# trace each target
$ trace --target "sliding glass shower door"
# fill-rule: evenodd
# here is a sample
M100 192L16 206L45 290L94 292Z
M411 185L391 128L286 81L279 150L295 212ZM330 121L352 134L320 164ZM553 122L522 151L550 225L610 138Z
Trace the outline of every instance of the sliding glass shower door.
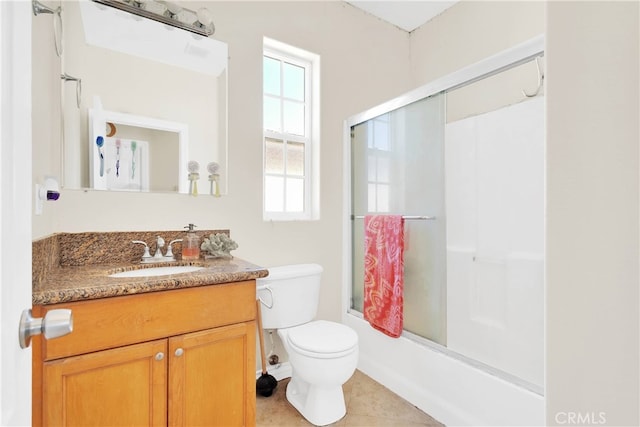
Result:
M519 47L517 55L510 51L451 74L349 119L351 160L351 312L363 313L364 271L364 216L368 214L400 214L405 216L404 289L404 338L433 347L446 354L542 394L544 385L544 286L545 252L544 231L545 111L544 86L539 87L536 97L523 92L533 76L543 71L542 43L536 39Z
M353 237L353 285L351 307L357 311L363 311L364 255L364 214L401 214L406 217L405 224L404 329L410 332L446 346L446 234L444 180L444 125L445 119L444 94L440 93L418 101L351 127L352 189Z

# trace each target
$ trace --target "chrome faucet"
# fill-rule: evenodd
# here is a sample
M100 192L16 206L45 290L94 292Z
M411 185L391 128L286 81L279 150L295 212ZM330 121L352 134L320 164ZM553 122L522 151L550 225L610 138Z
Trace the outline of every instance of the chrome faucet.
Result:
M176 260L173 254L171 245L176 242L181 242L183 239L177 239L170 242L165 255L162 254L162 249L165 245L165 240L161 236L157 236L156 241L156 250L153 256L150 255L149 247L146 242L140 240L136 240L132 241L132 243L144 245L144 252L142 256L141 263L147 263L168 262Z

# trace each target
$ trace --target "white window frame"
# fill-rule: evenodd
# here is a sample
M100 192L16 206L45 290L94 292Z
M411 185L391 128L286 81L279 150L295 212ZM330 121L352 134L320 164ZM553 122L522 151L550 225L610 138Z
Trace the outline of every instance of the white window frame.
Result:
M319 80L319 56L295 47L265 37L263 43L263 61L266 56L298 66L305 68L305 136L297 135L289 133L263 129L263 220L268 221L280 221L313 220L319 219ZM285 145L290 142L304 144L305 149L304 170L304 206L302 212L275 212L266 210L266 176L280 176L285 178L284 189L284 209L286 209L286 157L284 174L271 174L266 172L266 139L282 140ZM285 119L281 116L281 121Z

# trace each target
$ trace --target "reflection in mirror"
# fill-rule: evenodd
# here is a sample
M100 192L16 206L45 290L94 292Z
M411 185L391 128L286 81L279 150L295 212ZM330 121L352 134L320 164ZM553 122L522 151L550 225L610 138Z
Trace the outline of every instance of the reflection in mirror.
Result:
M97 141L91 146L90 177L91 188L106 190L172 192L171 191L187 192L187 180L179 178L188 175L186 165L188 161L188 126L182 123L172 122L91 108L89 109L90 131L89 141Z
M63 1L64 35L63 72L83 80L80 107L76 106L76 85L62 83L63 113L63 161L64 187L72 189L89 188L108 190L188 193L189 185L188 161L195 161L205 165L211 162L219 164L218 185L222 194L227 192L227 44L140 17L91 1ZM132 173L130 160L138 161L138 176L131 182L114 182L123 176L125 152L128 157L128 172ZM202 186L208 186L207 175L202 174ZM107 123L113 124L117 133L108 136L113 129ZM136 150L131 151L131 141L136 141ZM120 154L119 168L115 167L119 150ZM98 146L98 136L102 137L102 147ZM104 171L100 177L101 160Z

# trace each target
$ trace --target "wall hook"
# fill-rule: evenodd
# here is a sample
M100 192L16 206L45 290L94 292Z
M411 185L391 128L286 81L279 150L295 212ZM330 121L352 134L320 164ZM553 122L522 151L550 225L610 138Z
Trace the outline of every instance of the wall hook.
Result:
M522 94L525 96L530 98L538 95L543 86L544 80L544 73L542 70L541 65L539 61L540 57L535 57L537 67L538 75L538 86L535 92L531 94L528 93L523 90L522 89Z
M34 15L36 16L42 13L54 14L59 12L60 8L56 9L53 9L43 4L36 0L32 0L32 7Z
M71 81L75 81L76 83L76 96L77 106L79 109L81 105L82 89L81 79L76 77L71 76L65 73L64 73L59 77L66 82Z
M50 14L54 15L54 43L57 56L61 58L63 51L63 42L62 7L60 6L54 9L36 0L32 0L32 9L34 16L38 16L40 14Z

